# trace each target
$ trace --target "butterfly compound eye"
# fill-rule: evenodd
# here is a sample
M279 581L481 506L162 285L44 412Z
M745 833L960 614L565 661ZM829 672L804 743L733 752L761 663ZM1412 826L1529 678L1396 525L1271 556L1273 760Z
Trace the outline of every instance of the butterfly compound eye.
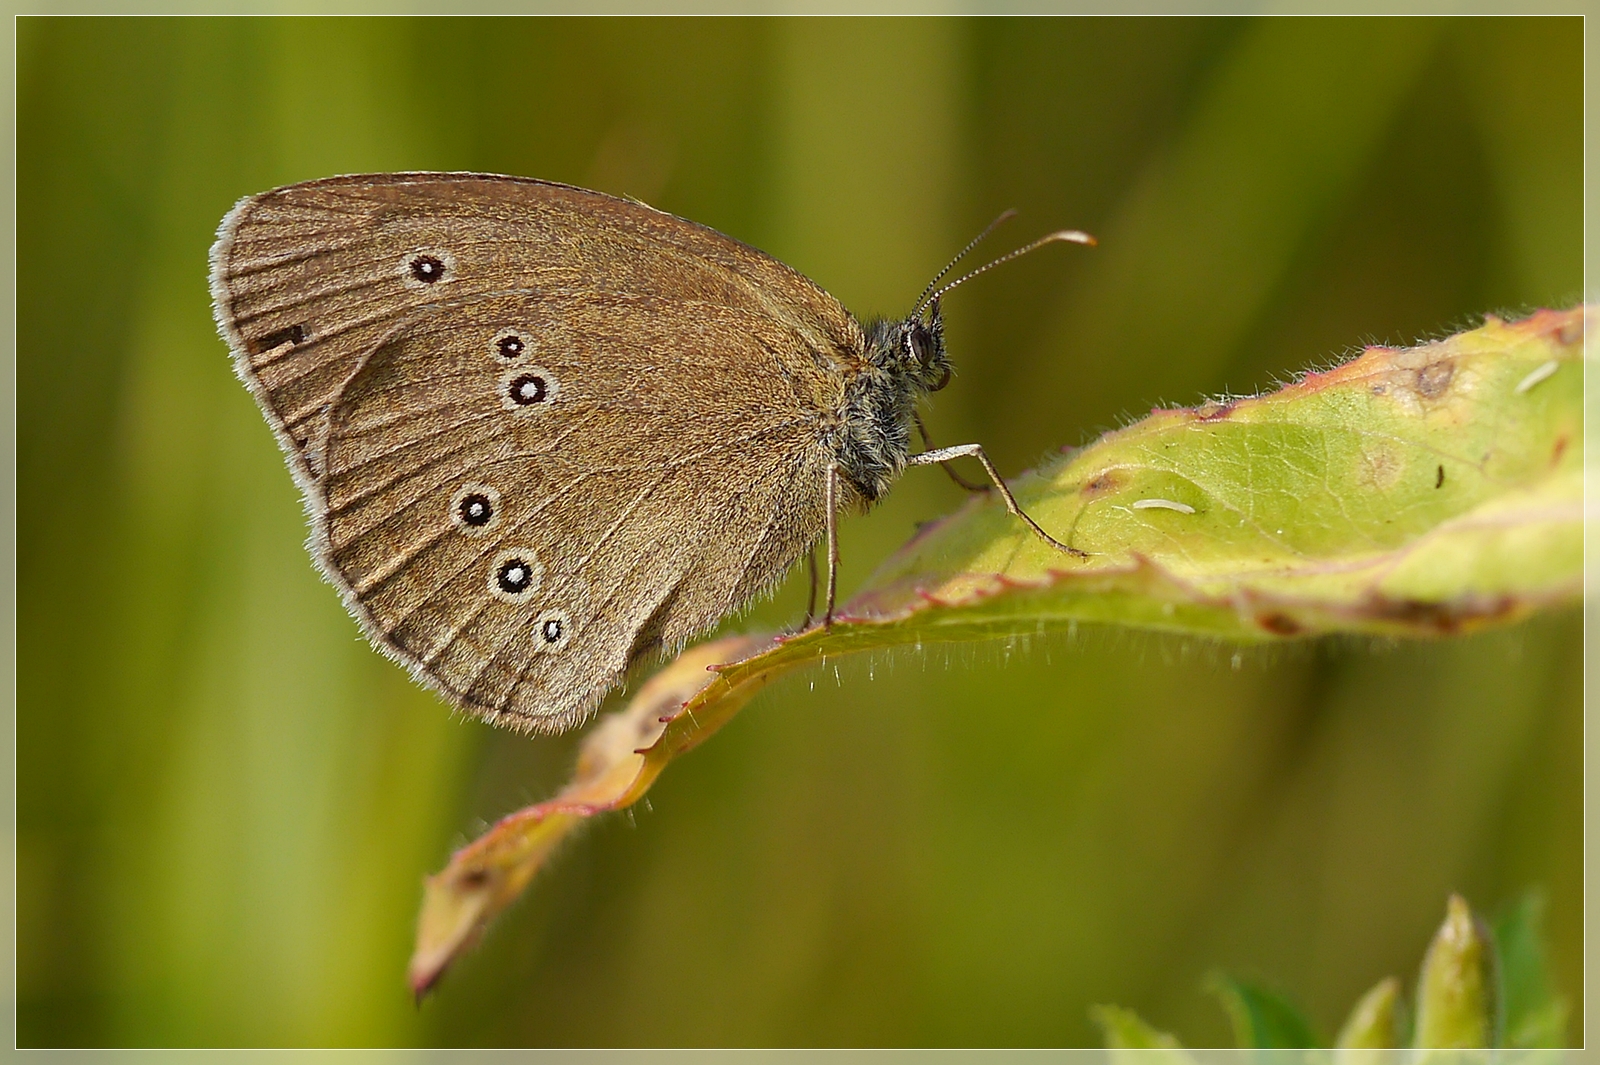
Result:
M935 360L937 353L937 345L933 336L922 322L911 322L906 324L903 342L906 361L912 366L926 368Z

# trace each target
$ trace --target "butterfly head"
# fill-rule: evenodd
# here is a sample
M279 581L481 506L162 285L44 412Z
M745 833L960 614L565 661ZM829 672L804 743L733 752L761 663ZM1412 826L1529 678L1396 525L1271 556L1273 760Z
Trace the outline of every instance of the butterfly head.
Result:
M878 322L869 332L869 358L894 379L903 382L916 392L936 392L948 385L952 375L952 367L946 350L939 306L935 301L926 313L918 313L901 320Z

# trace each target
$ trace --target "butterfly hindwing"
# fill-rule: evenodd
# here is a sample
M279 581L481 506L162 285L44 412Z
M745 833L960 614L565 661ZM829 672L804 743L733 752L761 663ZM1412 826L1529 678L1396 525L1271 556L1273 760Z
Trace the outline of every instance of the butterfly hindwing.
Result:
M775 573L773 543L785 567L822 528L820 510L798 522L784 509L794 492L820 482L822 457L808 446L807 425L781 393L782 375L758 374L714 411L686 420L682 406L696 398L673 378L696 359L662 365L671 321L633 306L631 336L597 324L618 317L615 296L544 299L512 293L426 316L380 348L351 380L329 411L321 550L375 635L459 702L489 717L566 723L592 706L640 653L688 638L739 605L733 595L753 561ZM762 327L741 312L706 310L732 338ZM504 565L519 560L533 573L525 594L499 585ZM559 653L553 653L541 623L560 618ZM528 377L537 401L519 405L512 393ZM515 360L498 353L507 336L524 339ZM561 351L533 339L563 336Z

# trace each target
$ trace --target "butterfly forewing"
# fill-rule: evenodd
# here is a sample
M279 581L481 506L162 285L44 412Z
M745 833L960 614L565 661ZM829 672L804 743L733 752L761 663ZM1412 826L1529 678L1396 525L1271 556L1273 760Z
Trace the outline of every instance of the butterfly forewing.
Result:
M439 301L519 287L650 294L752 310L787 327L816 350L848 350L859 330L838 304L789 267L713 231L635 203L565 186L522 179L472 175L397 174L330 179L279 189L244 201L225 219L213 256L213 290L219 320L244 374L296 458L298 473L313 474L322 412L368 350L410 312Z
M828 406L837 406L838 361L859 350L859 327L832 299L774 260L706 229L626 201L542 182L469 176L395 175L309 183L246 200L223 225L213 267L219 322L305 488L317 526L316 552L370 637L459 704L488 718L548 731L576 724L644 651L685 641L772 584L821 531Z

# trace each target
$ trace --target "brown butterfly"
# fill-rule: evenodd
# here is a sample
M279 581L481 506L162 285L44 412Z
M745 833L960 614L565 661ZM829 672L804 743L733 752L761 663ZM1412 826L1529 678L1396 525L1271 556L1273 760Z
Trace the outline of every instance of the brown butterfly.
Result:
M949 382L938 297L980 269L936 291L948 265L905 320L861 324L821 288L774 258L707 228L631 201L560 184L492 175L415 173L338 177L285 187L242 200L223 220L210 258L215 317L236 364L284 448L312 520L311 552L371 641L456 705L491 722L548 733L578 725L642 655L688 641L772 586L823 537L829 551L825 624L834 606L837 511L871 506L906 467L976 456L1014 515L1066 552L1022 512L977 444L911 453L917 399ZM1081 232L1058 232L991 263L989 267L1054 240L1093 243Z

